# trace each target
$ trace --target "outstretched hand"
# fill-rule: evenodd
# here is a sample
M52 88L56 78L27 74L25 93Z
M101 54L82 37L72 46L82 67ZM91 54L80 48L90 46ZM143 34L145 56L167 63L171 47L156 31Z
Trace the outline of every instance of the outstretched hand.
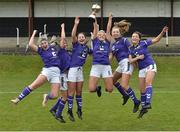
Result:
M112 18L113 16L112 12L109 12L109 18Z
M64 28L65 24L63 22L61 25L61 28Z
M80 20L79 17L76 17L74 22L76 23L74 24L79 24Z
M164 33L168 31L168 27L166 26L165 27L164 26L162 30Z
M33 32L34 36L37 32L37 30L34 30Z

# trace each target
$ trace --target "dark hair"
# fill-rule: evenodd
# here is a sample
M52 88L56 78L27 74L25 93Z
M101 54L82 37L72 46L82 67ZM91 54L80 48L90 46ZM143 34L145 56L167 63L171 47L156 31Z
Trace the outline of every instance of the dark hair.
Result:
M83 32L81 32L76 35L79 36L79 34L83 34L85 37L86 39L86 34Z
M138 31L134 31L136 32L133 32L133 34L138 34L138 35L140 39L141 41L141 39L143 35L143 34Z

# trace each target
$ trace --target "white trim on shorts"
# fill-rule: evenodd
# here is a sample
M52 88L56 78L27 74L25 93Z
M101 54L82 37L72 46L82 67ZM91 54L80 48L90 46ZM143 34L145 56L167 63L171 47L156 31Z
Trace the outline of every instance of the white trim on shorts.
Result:
M47 80L51 83L60 83L60 69L57 67L48 67L50 68L43 67L41 72L41 76L42 75L46 76Z
M154 64L147 66L147 67L140 70L139 71L139 77L144 78L146 77L146 73L149 71L152 71L157 72L157 68L156 64Z
M134 68L132 64L131 65L128 58L126 58L122 60L118 63L119 65L116 69L115 71L119 73L123 73L132 75Z
M68 81L67 77L67 73L64 73L60 74L61 85L60 90L64 91L68 90L67 79Z
M94 76L100 78L100 77L105 78L112 77L113 75L112 74L112 70L110 65L92 65L90 73L90 76Z
M83 72L83 67L73 67L69 69L68 74L68 81L73 82L83 82L84 81Z

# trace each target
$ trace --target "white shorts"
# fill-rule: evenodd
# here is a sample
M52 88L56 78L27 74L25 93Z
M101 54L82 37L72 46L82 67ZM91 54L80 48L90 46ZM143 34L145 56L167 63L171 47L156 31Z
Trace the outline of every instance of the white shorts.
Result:
M68 81L73 82L80 82L84 81L83 72L83 68L81 67L73 67L69 69L68 76Z
M112 77L112 70L110 65L92 65L91 71L90 72L90 76L91 76L100 77L98 78L102 77L103 78Z
M119 65L116 70L116 72L121 73L129 74L132 75L134 68L132 64L130 64L128 59L127 58L122 60L118 63Z
M51 83L60 83L60 69L57 67L51 67L47 68L43 67L41 72L41 76L42 75L46 76L48 81Z
M144 78L146 77L146 73L149 71L152 71L157 72L157 68L156 64L152 64L154 65L149 65L149 66L140 70L139 71L139 77Z
M65 91L68 90L67 79L67 74L65 73L60 74L61 78L60 77L61 83L60 91L61 90Z

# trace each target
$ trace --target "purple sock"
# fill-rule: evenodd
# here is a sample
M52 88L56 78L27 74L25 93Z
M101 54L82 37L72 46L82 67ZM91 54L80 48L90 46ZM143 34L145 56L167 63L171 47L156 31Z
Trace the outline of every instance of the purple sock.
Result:
M51 110L56 111L58 107L60 100L61 102L61 97L60 97L51 109Z
M146 93L141 93L141 103L142 107L144 107L146 102Z
M121 86L119 82L116 82L114 85L123 96L129 96Z
M64 106L66 102L60 99L60 100L57 111L56 112L56 116L59 117L62 115L62 112L64 108Z
M47 97L48 100L51 99L49 100L53 99L54 99L54 98L50 92Z
M146 89L146 103L149 104L151 103L152 95L152 86L147 86Z
M73 105L73 97L72 96L68 96L68 110L72 111Z
M83 109L82 108L82 96L80 95L76 95L77 108L79 110Z
M25 87L23 91L22 91L18 97L19 100L21 100L27 96L32 90L28 87Z
M134 102L134 103L138 103L139 102L135 95L134 91L133 91L130 87L127 91L128 94Z

